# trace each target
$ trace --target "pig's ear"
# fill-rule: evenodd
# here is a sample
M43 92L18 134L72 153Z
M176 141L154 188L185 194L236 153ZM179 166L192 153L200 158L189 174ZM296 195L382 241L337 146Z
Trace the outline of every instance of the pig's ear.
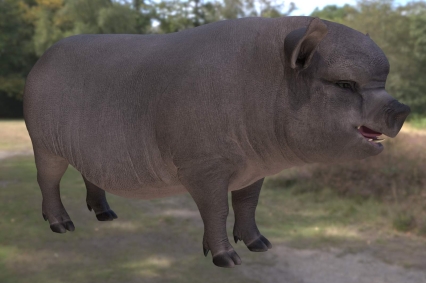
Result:
M314 18L309 24L307 28L301 28L293 31L288 34L285 39L284 46L285 55L289 60L291 68L296 69L304 69L308 67L313 56L319 44L324 37L327 33L327 26L318 18Z

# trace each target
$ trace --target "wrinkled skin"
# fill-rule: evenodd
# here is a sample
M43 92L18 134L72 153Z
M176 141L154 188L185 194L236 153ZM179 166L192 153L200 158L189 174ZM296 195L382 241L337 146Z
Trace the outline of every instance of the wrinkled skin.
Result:
M254 18L223 21L167 35L82 35L70 37L55 44L41 57L28 76L24 96L24 117L33 145L37 170L37 179L43 195L42 212L54 232L62 233L76 229L59 198L59 182L69 164L81 172L87 189L86 205L102 221L118 218L106 202L105 191L124 197L150 199L188 192L197 204L204 224L203 250L205 255L211 250L215 266L232 267L242 263L226 236L226 220L228 213L228 192L232 191L232 205L235 214L234 241L242 240L251 251L265 251L272 247L256 226L255 211L264 177L288 168L314 162L332 163L366 158L380 153L384 149L381 144L368 141L356 128L363 126L391 137L396 136L410 111L409 107L394 100L384 89L390 65L380 48L367 36L342 25L309 17L287 17L274 19Z

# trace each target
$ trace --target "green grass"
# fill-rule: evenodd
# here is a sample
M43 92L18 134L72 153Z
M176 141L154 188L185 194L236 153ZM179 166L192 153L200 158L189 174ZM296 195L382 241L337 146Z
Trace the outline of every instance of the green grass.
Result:
M413 127L417 129L426 129L426 116L422 115L417 115L411 114L409 117L409 124Z
M203 225L195 204L188 194L168 198L151 200L134 200L108 195L110 205L120 218L111 222L98 222L93 213L87 210L85 202L85 188L79 172L70 166L61 182L62 200L76 227L74 233L57 234L50 231L48 223L43 220L41 214L41 195L36 180L36 173L33 156L24 156L2 160L0 164L0 197L2 201L0 212L0 282L28 282L39 283L76 282L222 282L257 282L232 269L224 269L213 267L210 253L207 258L202 255L202 243ZM259 229L275 245L283 244L297 248L315 248L340 247L348 251L357 251L371 239L370 235L389 235L394 234L386 205L374 200L361 200L341 197L327 189L317 192L299 193L297 182L286 188L277 187L272 180L267 180L261 194L256 216ZM250 253L241 242L234 245L244 264L239 270L255 265L273 265L274 261L264 253ZM232 238L233 216L231 208L227 227L230 240ZM386 242L386 237L378 236L375 240Z
M0 119L0 150L31 150L32 148L31 141L23 119L17 120L19 119Z
M265 227L268 233L264 232L274 237L276 242L282 242L294 247L307 248L320 248L318 247L357 245L365 241L366 237L365 232L381 227L383 231L389 231L386 217L382 216L386 214L386 206L373 199L360 201L356 198L345 198L328 189L314 192L306 192L300 193L300 188L297 184L286 189L282 187L274 187L267 182L258 209L258 219Z
M393 220L393 227L398 231L407 232L412 230L416 227L416 223L415 218L410 212L406 211L403 211L396 214ZM418 232L421 234L421 231Z

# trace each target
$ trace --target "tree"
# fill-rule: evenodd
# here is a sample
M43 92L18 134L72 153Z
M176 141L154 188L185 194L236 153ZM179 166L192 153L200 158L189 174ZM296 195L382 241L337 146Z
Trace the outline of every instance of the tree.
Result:
M37 5L31 8L29 12L33 19L35 27L35 33L33 38L34 46L37 55L41 56L49 46L61 39L72 35L81 34L123 33L136 33L149 31L150 25L150 17L146 16L141 13L141 1L136 1L133 6L129 3L125 3L109 0L36 0Z
M238 18L251 16L274 17L279 17L289 15L295 8L294 2L290 4L290 8L283 13L282 8L283 4L279 4L266 0L224 0L223 3L218 1L187 0L185 1L172 0L170 1L163 1L156 5L158 13L153 17L160 22L157 32L162 33L167 33L174 32L221 20ZM255 9L257 3L260 7L260 12Z
M339 7L336 5L331 5L325 6L321 11L317 8L312 12L311 16L314 17L318 17L322 19L328 20L336 22L341 23L345 20L347 20L351 19L355 15L359 13L359 11L354 7L348 4L343 5L345 6Z
M218 2L206 2L204 3L199 0L189 0L185 1L174 0L170 1L162 1L156 5L156 14L152 17L160 22L159 26L155 31L159 33L170 33L206 24L220 20L220 14L221 4Z
M33 37L34 49L37 56L41 56L47 48L57 41L63 37L62 32L60 28L60 23L64 20L58 19L58 18L56 13L65 6L63 0L36 0L37 5L32 6L27 12L28 18L31 18L34 24L35 28L35 32Z
M25 18L25 6L35 4L31 1L0 0L0 89L0 94L2 97L6 96L22 99L22 92L25 82L25 77L31 67L35 62L37 58L33 51L32 40L32 36L34 32L33 25Z
M152 3L148 2L146 2L143 0L133 0L132 3L132 7L135 11L137 13L136 22L136 32L141 34L145 33L149 33L152 31L151 26L151 20L156 13L155 7Z
M131 5L125 5L114 3L111 5L100 9L97 18L97 24L99 28L100 33L137 33L139 27L140 31L142 27L138 25L138 13L129 6Z

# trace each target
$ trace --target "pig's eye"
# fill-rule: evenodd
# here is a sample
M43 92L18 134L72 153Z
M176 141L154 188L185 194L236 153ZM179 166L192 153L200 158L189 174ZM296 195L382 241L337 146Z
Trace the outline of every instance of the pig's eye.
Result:
M336 82L336 85L340 87L340 88L349 89L353 90L354 88L354 83L349 81L338 81L340 82Z

